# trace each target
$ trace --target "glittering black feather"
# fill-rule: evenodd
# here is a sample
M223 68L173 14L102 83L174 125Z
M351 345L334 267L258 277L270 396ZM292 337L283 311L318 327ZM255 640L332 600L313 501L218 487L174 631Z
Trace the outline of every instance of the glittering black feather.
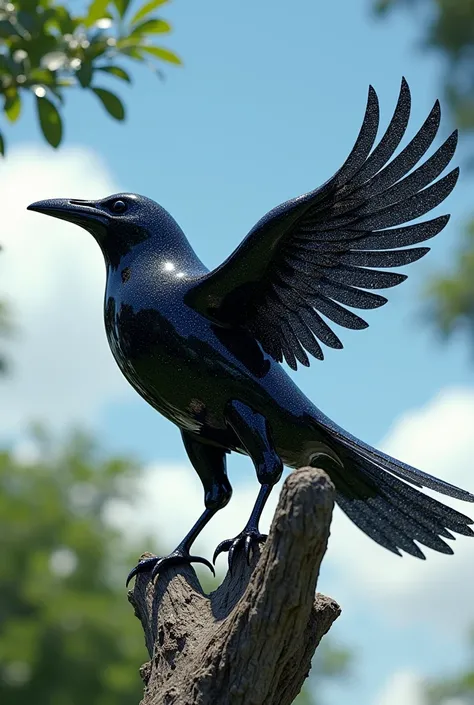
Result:
M383 472L383 480L387 477L389 473L419 488L426 487L440 493L463 501L474 502L474 495L458 487L398 460L381 451L374 448L351 435L318 410L316 417L317 424L326 430L337 447L337 453L350 461L350 466L358 465L373 471ZM449 511L452 519L458 523L471 523L468 518L452 509L439 504L430 498L423 495L424 500L431 502L431 507L440 506L443 511Z
M393 117L379 142L375 145L379 124L379 103L374 89L370 87L365 115L356 143L342 167L319 189L281 205L266 215L253 229L233 254L217 269L198 280L190 297L193 304L202 312L223 323L246 328L258 339L265 351L279 361L283 359L294 369L298 363L309 364L305 351L322 360L323 354L319 342L334 348L343 346L321 315L346 328L361 329L367 326L366 322L344 307L371 309L384 305L388 299L369 290L394 287L406 279L406 275L384 271L388 268L406 265L423 257L430 248L401 249L428 240L441 231L448 221L447 215L420 223L402 226L438 206L452 192L460 172L457 168L441 176L455 153L458 133L453 133L433 154L420 164L435 139L440 123L440 108L437 102L422 126L410 142L394 156L405 134L410 115L411 99L407 82L403 80Z
M441 553L452 554L453 550L441 537L454 540L453 533L470 536L474 536L474 531L468 526L474 522L466 516L411 487L381 467L372 459L362 457L358 451L346 449L342 454L345 462L351 469L350 473L342 472L335 466L328 470L336 486L336 501L344 512L366 533L383 546L396 553L401 550L420 558L425 558L424 554L414 542L415 541Z

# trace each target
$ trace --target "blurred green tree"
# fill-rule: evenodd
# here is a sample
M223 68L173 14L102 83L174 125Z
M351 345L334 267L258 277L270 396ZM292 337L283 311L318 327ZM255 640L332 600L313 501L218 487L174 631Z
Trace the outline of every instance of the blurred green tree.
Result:
M142 631L127 601L123 577L136 559L137 551L130 553L124 546L123 536L109 527L103 513L110 500L133 496L138 469L134 462L126 458L105 457L88 437L76 433L59 445L41 431L35 431L32 457L17 457L10 451L0 452L0 551L2 558L0 565L0 702L5 705L109 705L129 705L140 702L142 687L137 668L147 659Z
M7 307L6 303L0 300L0 338L5 338L9 333L11 329L11 325ZM7 362L6 357L0 350L0 375L4 374L7 368Z
M301 693L294 702L294 705L324 705L319 693L321 685L324 685L327 681L337 679L342 682L350 675L352 665L354 660L352 652L346 647L337 645L326 636L321 643L318 648L312 663L312 668L307 683Z
M56 148L60 143L63 133L62 111L66 90L79 87L93 93L110 116L118 120L124 120L125 108L122 101L117 95L100 84L108 76L130 84L131 77L121 64L132 61L144 63L161 77L160 61L180 65L181 59L170 49L154 44L154 38L170 32L170 24L154 13L169 0L150 0L131 11L131 0L92 0L85 13L75 14L69 6L59 4L53 0L0 0L0 94L3 98L3 116L12 124L19 118L25 97L33 99L42 133L49 144ZM5 153L5 138L0 132L0 154Z
M442 80L446 102L450 107L456 125L465 133L474 132L474 73L471 68L474 52L474 0L375 0L374 8L382 17L395 8L404 7L416 16L420 29L422 45L427 51L433 52L443 59L444 69ZM427 296L429 316L443 336L448 337L459 330L466 332L474 349L474 219L467 227L450 271L437 276L428 283ZM465 150L472 150L472 142L465 141ZM473 153L468 163L472 163Z

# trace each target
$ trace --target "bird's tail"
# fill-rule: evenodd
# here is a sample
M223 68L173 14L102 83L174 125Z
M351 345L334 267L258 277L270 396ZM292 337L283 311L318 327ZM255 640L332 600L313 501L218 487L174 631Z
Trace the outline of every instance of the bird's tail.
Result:
M332 447L342 462L342 466L332 461L326 469L336 487L336 502L352 521L370 537L389 550L399 555L401 550L419 558L426 558L415 541L442 553L453 554L453 549L442 539L455 539L455 533L474 537L474 532L469 525L474 523L470 518L415 489L425 487L461 500L474 502L474 495L395 459L384 453L375 449L352 436L325 417L316 420L329 435Z

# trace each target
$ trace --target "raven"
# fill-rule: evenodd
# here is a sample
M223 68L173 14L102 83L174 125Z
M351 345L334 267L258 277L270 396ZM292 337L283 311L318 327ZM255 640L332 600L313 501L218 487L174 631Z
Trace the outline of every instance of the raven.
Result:
M415 489L424 487L472 503L474 495L395 459L355 438L328 418L299 390L280 363L309 365L308 354L323 360L322 344L338 350L343 347L330 322L352 329L366 329L367 323L349 308L372 309L384 305L387 299L371 290L394 287L407 277L384 269L414 263L430 250L426 247L408 248L432 238L446 226L449 215L401 227L439 205L453 190L460 170L455 169L438 179L454 155L458 134L454 132L433 154L419 165L435 139L440 123L439 101L412 140L395 155L408 126L411 102L409 87L403 79L394 115L378 144L379 106L375 90L370 86L365 116L356 143L340 170L321 187L278 206L262 218L225 262L210 273L197 257L180 227L165 209L147 197L122 192L98 201L54 199L33 203L28 209L76 223L91 233L101 249L106 263L105 326L110 348L124 376L147 402L179 427L186 452L203 485L205 511L170 556L144 559L130 572L127 582L139 572L151 570L154 577L172 562L201 562L213 570L208 560L190 553L194 540L216 512L230 501L232 490L226 471L226 454L233 451L251 456L261 488L247 524L237 537L220 542L213 557L226 550L231 570L235 549L244 549L248 560L253 546L266 538L259 532L259 520L264 506L285 465L293 469L307 464L324 468L335 484L337 504L361 530L388 550L425 558L419 544L449 555L454 551L443 539L454 539L453 533L474 536L470 518Z

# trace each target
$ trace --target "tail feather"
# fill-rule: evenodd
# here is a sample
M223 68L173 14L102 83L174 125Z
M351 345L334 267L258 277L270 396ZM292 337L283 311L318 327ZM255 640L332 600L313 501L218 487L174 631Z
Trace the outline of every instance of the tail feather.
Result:
M335 484L337 492L336 501L343 510L356 525L377 542L400 556L399 548L419 558L424 558L423 554L407 531L401 515L394 512L392 507L381 494L381 489L368 473L359 471L354 473L355 465L351 465L344 457L344 470L338 466L332 466L329 472Z
M474 501L474 495L405 464L358 441L354 437L342 435L339 427L337 434L326 426L331 436L331 446L342 460L342 467L332 461L328 470L336 488L336 502L352 521L376 542L398 555L403 551L421 559L426 557L417 544L421 544L444 554L453 554L453 549L442 539L455 540L455 533L467 536L474 536L474 532L469 525L474 523L469 517L421 492L413 486L430 488L465 501Z
M452 552L446 550L447 544L438 537L454 540L455 536L443 525L442 520L432 515L426 505L418 499L424 500L425 496L409 487L406 491L406 485L387 474L386 477L381 478L381 483L386 483L385 487L381 486L381 496L395 508L406 523L411 526L414 538L420 541L425 545L442 552ZM456 528L461 527L463 534L465 525L468 533L474 534L466 525L456 524ZM448 518L445 523L452 526Z
M359 509L352 501L348 499L341 493L337 492L336 499L339 506L358 527L371 538L383 547L400 556L402 555L399 549L394 541L390 539L386 532L382 529L379 523L370 520L364 513L359 511Z
M347 492L347 487L341 480L339 473L331 473L337 489L336 500L338 504L354 523L377 542L396 553L401 550L421 559L426 558L415 542L416 541L437 551L448 554L453 552L450 546L443 541L440 535L451 539L455 538L441 525L436 522L425 521L419 510L410 506L409 502L403 500L396 488L380 483L377 496L369 496L365 493L356 494ZM370 477L360 466L346 464L350 473ZM395 478L387 477L404 487L403 483ZM414 494L418 494L418 490L408 489Z
M391 469L384 467L377 457L373 459L358 456L357 452L345 450L344 455L350 459L350 465L356 469L362 477L371 478L380 493L381 489L388 492L388 487L392 488L391 496L394 497L394 489L402 501L402 507L410 508L410 510L430 517L434 523L438 519L446 528L461 534L464 525L474 523L469 517L429 496L415 489L394 475Z
M474 495L460 488L400 461L366 444L350 434L333 422L319 411L315 419L318 425L324 428L337 443L345 448L353 450L359 457L376 463L384 469L415 486L428 488L451 497L465 501L474 502Z

